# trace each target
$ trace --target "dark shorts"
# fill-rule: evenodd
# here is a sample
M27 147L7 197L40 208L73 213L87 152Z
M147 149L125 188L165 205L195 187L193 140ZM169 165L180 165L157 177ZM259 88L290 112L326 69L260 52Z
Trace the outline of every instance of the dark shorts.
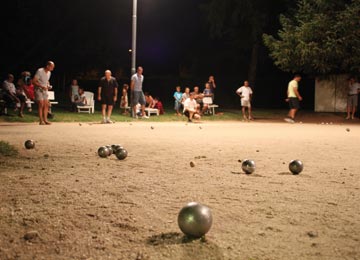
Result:
M190 116L189 110L188 112L187 109L184 113L185 116L189 118Z
M289 98L289 105L290 109L299 109L300 107L300 103L298 98Z
M101 98L101 104L104 105L113 106L114 104L114 96L112 95L102 95Z
M144 94L142 91L133 91L132 96L132 106L134 106L139 103L141 104L139 105L146 105L146 102Z

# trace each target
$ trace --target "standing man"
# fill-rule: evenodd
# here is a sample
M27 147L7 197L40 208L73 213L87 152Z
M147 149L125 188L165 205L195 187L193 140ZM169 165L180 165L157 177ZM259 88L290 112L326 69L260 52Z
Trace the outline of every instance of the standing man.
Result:
M49 125L51 124L48 120L49 105L48 96L48 90L51 89L50 83L49 81L51 76L51 72L54 70L55 66L54 62L50 61L48 61L45 66L46 67L40 68L38 69L34 77L33 84L35 87L35 99L38 105L38 112L40 121L39 125Z
M210 75L207 83L210 84L211 93L213 94L212 96L212 100L214 103L214 97L216 86L216 85L215 81L214 76L211 75L211 77Z
M295 75L293 80L289 82L288 87L287 93L287 97L286 101L289 103L289 107L290 109L288 115L288 117L284 119L285 121L290 123L294 123L295 116L297 111L300 107L300 101L302 101L302 98L298 90L298 84L301 80L301 76L297 74L298 75Z
M137 117L136 110L136 106L139 102L141 106L142 115L142 118L149 118L145 113L145 108L146 102L144 94L142 88L144 86L142 86L144 78L143 74L143 70L142 66L137 68L137 73L132 76L131 79L131 83L130 87L132 94L132 101L133 113L134 117Z
M98 90L98 101L100 101L102 106L102 116L103 118L101 122L102 124L109 123L111 124L114 123L110 118L112 113L114 103L117 101L118 89L118 84L115 78L111 76L112 74L110 70L106 70L105 72L105 76L100 79Z
M252 114L251 103L252 96L253 92L249 84L249 81L245 80L247 81L244 81L244 85L237 90L236 93L240 96L241 100L242 111L243 119L246 120L253 120ZM248 110L248 118L246 115L246 107Z
M354 118L358 103L358 94L360 91L360 84L357 82L356 81L354 77L351 77L349 80L349 85L347 99L347 115L346 119L354 119ZM350 116L351 113L351 118Z

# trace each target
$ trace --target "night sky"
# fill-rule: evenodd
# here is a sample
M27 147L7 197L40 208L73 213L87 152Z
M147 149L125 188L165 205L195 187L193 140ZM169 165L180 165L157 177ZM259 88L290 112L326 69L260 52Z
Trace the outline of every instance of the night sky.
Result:
M87 71L96 70L100 73L106 69L114 70L121 84L126 82L130 76L131 64L131 55L129 51L131 44L132 0L78 0L74 1L64 0L35 0L31 1L15 0L2 2L1 31L1 74L3 79L7 73L13 73L16 77L24 70L34 71L48 60L55 60L56 67L52 77L59 90L74 77L84 77ZM233 91L247 78L249 51L239 52L230 48L224 39L211 39L204 13L199 6L210 1L206 0L138 0L137 66L142 64L147 81L144 88L165 99L172 92L174 87L179 84L185 86L203 85L209 75L213 73L224 91L218 95L220 104L239 102ZM280 71L274 67L265 48L261 46L257 86L258 90L283 99L282 88L277 91L269 90L269 83L274 84L286 85L289 75ZM279 25L275 23L271 29L275 31ZM274 107L283 105L268 103ZM259 104L264 105L262 100Z

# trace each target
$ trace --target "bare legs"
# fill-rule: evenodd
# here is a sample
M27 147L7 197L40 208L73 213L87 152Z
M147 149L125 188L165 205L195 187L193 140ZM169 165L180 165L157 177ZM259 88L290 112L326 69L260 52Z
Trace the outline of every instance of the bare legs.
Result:
M110 119L112 114L113 106L114 105L110 105L102 104L101 109L102 107L102 116L103 118L102 123L112 123L112 121Z
M355 106L347 106L347 115L346 119L350 119L350 112L351 114L351 119L354 119L354 117L357 107Z
M294 120L297 110L298 109L290 109L290 110L288 114L289 117Z
M48 113L49 109L48 104L48 100L39 100L38 103L38 111L40 123L42 125L46 124L50 124L50 122L48 122Z
M251 107L247 107L243 106L242 109L242 114L244 119L247 120L247 119L251 120L253 119L252 114L252 112ZM246 107L248 110L248 118L246 115Z

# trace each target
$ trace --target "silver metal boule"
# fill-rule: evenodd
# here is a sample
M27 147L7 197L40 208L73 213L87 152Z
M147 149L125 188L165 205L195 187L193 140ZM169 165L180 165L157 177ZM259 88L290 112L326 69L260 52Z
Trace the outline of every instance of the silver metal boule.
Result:
M250 174L254 172L256 167L255 162L253 160L245 159L242 163L242 169L246 174Z
M290 172L294 174L295 175L300 173L301 171L302 173L303 167L303 163L299 160L292 160L289 164L289 168Z
M180 211L178 217L178 223L179 227L184 234L190 237L199 238L205 235L210 229L212 225L212 215L210 209L206 206L196 202L190 202L184 207Z
M114 144L113 146L112 144L112 148L114 155L118 149L124 149L123 146L122 146L118 144Z
M127 157L128 153L126 149L122 148L118 149L117 149L115 153L116 157L120 160L123 160Z
M103 158L105 158L110 155L110 153L109 149L105 146L101 146L98 150L98 155Z
M24 145L26 149L33 149L35 146L35 142L32 140L26 140Z
M107 149L108 147L109 152L109 156L113 154L114 153L112 147L112 145L106 145Z

